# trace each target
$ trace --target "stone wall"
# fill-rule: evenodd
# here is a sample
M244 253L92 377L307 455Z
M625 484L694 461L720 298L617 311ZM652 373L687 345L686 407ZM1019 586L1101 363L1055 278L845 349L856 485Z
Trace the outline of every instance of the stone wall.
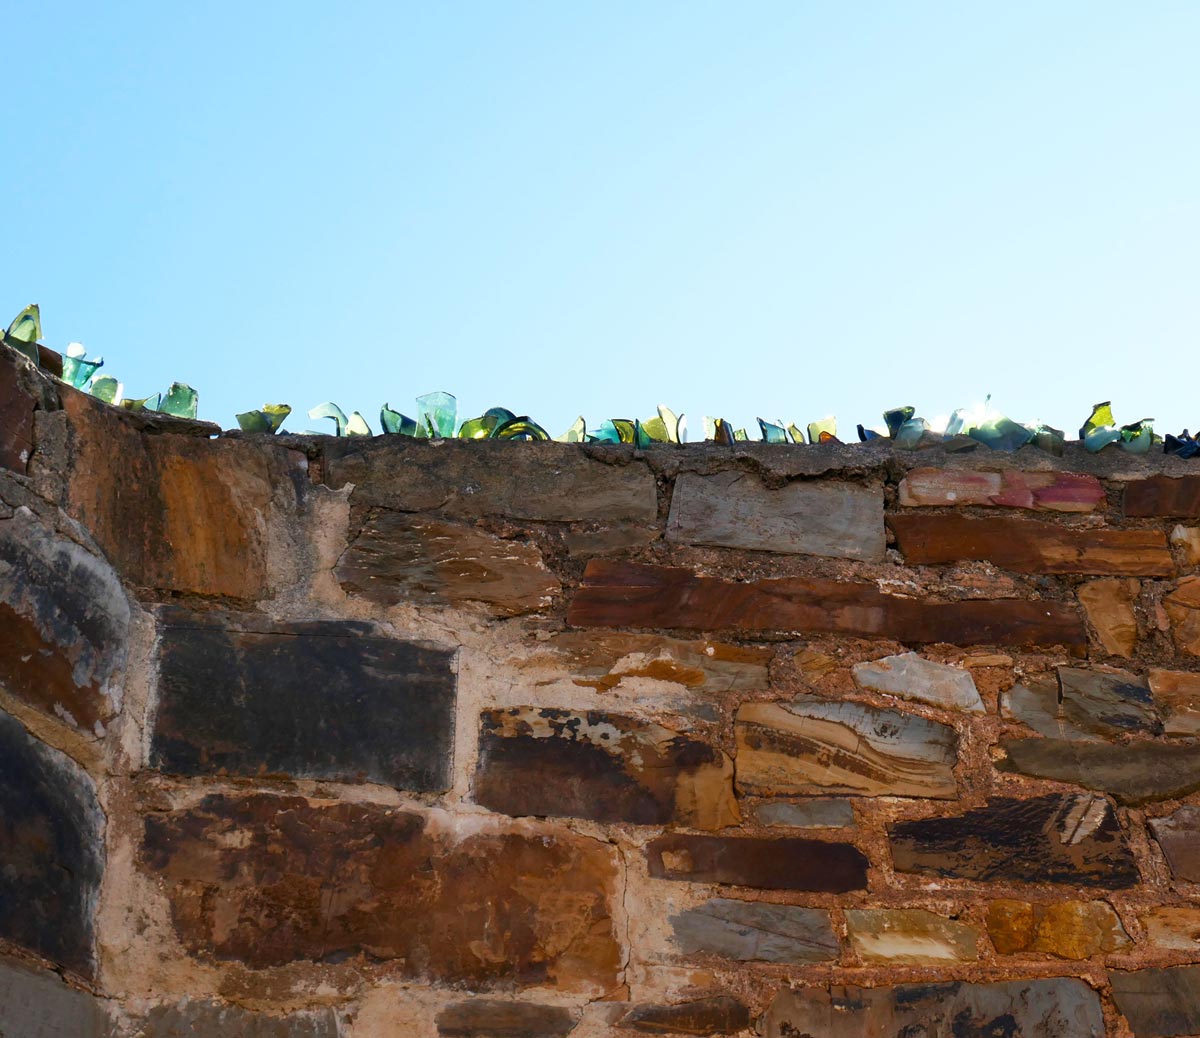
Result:
M890 445L632 447L223 435L203 424L117 411L64 387L5 350L0 362L0 1027L5 1036L533 1037L655 1034L957 1038L1191 1035L1200 1031L1200 465L1160 455L894 451Z

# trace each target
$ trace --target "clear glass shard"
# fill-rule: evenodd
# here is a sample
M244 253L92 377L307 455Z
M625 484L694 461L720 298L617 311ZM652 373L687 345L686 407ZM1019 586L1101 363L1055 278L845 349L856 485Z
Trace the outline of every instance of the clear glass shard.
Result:
M909 417L892 433L896 448L907 449L915 449L923 436L929 429L928 423L924 419Z
M346 435L359 436L369 436L373 435L368 424L359 411L355 411L351 415L346 424Z
M570 443L581 442L585 442L587 437L586 423L583 417L579 416L573 424L561 436L557 437L558 442L566 442Z
M190 386L179 382L173 382L164 396L160 410L165 413L182 418L193 419L197 418L198 404L198 392Z
M1002 415L988 419L968 431L967 435L994 450L1005 452L1015 451L1034 438L1035 431Z
M333 402L327 401L316 406L309 410L308 417L314 419L329 418L335 422L336 430L335 435L340 436L346 435L348 420L341 408Z
M457 414L456 398L448 393L440 391L416 397L418 411L417 422L419 427L426 429L432 438L449 438L454 436Z
M717 430L719 420L713 418L709 416L705 416L702 421L702 427L705 441L715 441Z
M680 426L682 419L664 405L660 404L657 407L658 414L667 432L668 442L677 443L683 442L680 432Z

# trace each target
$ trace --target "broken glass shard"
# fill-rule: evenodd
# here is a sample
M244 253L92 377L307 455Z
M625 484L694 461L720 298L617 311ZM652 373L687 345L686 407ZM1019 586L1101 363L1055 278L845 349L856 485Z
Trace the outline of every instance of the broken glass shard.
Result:
M781 423L771 423L759 417L757 421L761 429L763 442L772 443L787 443L788 439L787 432Z
M653 417L637 424L645 441L651 443L666 443L671 442L670 435L666 422L660 417Z
M733 430L729 423L723 419L717 419L716 421L713 439L715 443L723 445L732 446L735 441L735 435Z
M431 438L448 438L454 435L457 413L456 397L448 393L440 391L416 397L418 409L417 423L420 428L424 429Z
M747 431L743 428L739 428L734 433L734 437L735 441L742 442L748 441L748 436Z
M275 434L292 410L289 404L264 404L261 409L247 412L236 415L239 426L244 432L266 433Z
M329 418L334 421L336 429L335 435L340 436L346 435L346 430L348 422L346 415L339 406L332 402L327 401L310 409L307 416L311 419Z
M128 398L121 400L120 405L124 409L135 412L146 411L159 411L161 400L161 394L157 393L145 398Z
M550 440L549 434L539 425L527 416L520 416L502 424L496 428L490 438L500 440L530 440L545 441Z
M391 408L386 402L381 408L380 417L381 428L385 434L406 435L414 438L417 433L417 424L415 420Z
M909 417L892 434L896 447L904 449L915 449L923 436L929 429L928 423L924 419Z
M346 435L361 436L371 436L372 433L367 423L359 411L355 411L351 415L346 424Z
M1110 428L1116 424L1111 408L1111 401L1095 404L1091 414L1080 430L1079 437L1085 442L1090 434L1101 429Z
M1000 415L986 420L967 432L970 437L996 451L1013 452L1034 438L1034 431L1004 416Z
M585 442L587 437L585 418L579 416L569 429L564 432L561 436L557 438L558 442Z
M860 442L868 442L876 439L880 439L881 435L874 430L865 428L862 424L857 424L857 432Z
M160 411L181 418L196 419L198 406L198 392L188 385L178 382L173 382L162 400Z
M805 444L805 439L803 432L793 423L789 423L787 430L792 442L798 444Z
M1148 453L1154 441L1154 437L1152 425L1153 419L1143 419L1137 422L1121 427L1121 445L1126 451L1136 454Z
M836 419L832 416L828 416L820 420L809 423L807 429L808 441L811 445L836 439ZM823 438L827 433L827 438Z
M883 417L891 437L896 438L903 425L915 417L915 408L911 406L905 406L885 411Z
M91 360L86 359L86 351L81 343L69 343L66 354L63 358L63 380L76 389L83 389L87 382L104 363L103 359L98 357Z
M683 419L665 405L659 404L657 408L658 414L666 429L669 442L678 443L684 442L680 429Z
M40 321L40 307L36 304L31 304L23 309L13 320L6 331L5 336L12 344L18 343L33 344L42 338L42 331Z
M88 391L95 397L109 404L118 404L123 395L123 384L113 376L101 375L93 378Z

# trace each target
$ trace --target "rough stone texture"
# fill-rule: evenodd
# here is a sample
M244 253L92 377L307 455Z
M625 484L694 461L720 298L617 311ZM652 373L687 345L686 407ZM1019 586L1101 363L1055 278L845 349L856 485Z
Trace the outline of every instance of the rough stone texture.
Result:
M772 838L703 836L669 832L645 846L650 875L657 878L736 885L768 889L839 893L866 888L868 860L858 849L849 844L790 837Z
M845 914L851 949L867 964L920 965L938 965L955 962L968 962L977 960L978 931L972 926L920 909L848 909Z
M1135 862L1122 834L1114 810L1106 799L1089 795L1050 795L1026 799L991 797L986 806L957 815L896 823L888 830L896 871L928 874L957 879L1022 883L1065 883L1078 886L1124 889L1135 885L1140 877Z
M766 1012L762 1031L766 1038L1104 1038L1105 1032L1100 999L1083 981L1068 978L1005 981L988 984L953 982L867 988L844 986L782 990Z
M1200 743L1191 740L1168 743L1158 740L1143 740L1117 745L1098 742L1082 742L1052 739L1005 739L998 744L1005 757L996 763L998 770L1068 783L1110 794L1122 804L1133 805L1182 796L1200 788Z
M1182 525L1177 525L1170 531L1169 540L1173 547L1179 549L1182 554L1185 565L1192 566L1200 565L1200 527L1186 527Z
M939 706L981 713L985 710L971 674L968 670L926 660L915 653L905 653L855 665L852 669L854 680L860 687L880 691L912 700Z
M672 1005L645 1004L633 1007L620 1021L620 1026L636 1032L660 1034L673 1034L703 1036L725 1036L739 1033L750 1026L749 1008L735 998L726 995L710 997Z
M1178 650L1191 655L1200 655L1200 576L1191 576L1180 580L1177 589L1163 598L1163 606L1170 620L1172 637Z
M822 909L715 898L671 917L675 943L683 955L711 954L734 960L797 964L829 961L837 958L840 945L831 925L829 912Z
M938 603L884 594L873 584L820 579L784 578L740 582L700 576L685 568L591 560L568 611L567 622L574 627L616 626L755 631L809 631L885 637L908 643L926 643L1085 646L1087 636L1077 612L1067 605L1048 601L984 600Z
M1065 959L1076 960L1124 949L1132 944L1113 908L1107 902L1068 900L1044 904L1002 898L989 903L986 918L988 934L997 952L1004 955L1031 952L1046 954Z
M721 829L740 820L732 789L733 764L723 752L711 744L629 716L598 711L579 712L528 706L485 711L481 717L479 760L474 780L475 801L490 809L513 815L563 816L647 825L680 824L697 829Z
M1164 733L1168 735L1191 736L1200 736L1200 673L1172 671L1160 669L1150 669L1147 679L1156 704L1164 718Z
M16 719L0 711L0 936L76 973L90 977L94 972L94 916L103 870L103 836L105 822L92 780L72 759L32 737Z
M734 469L704 476L683 472L675 481L666 536L668 541L778 552L879 561L884 557L883 487L831 482L793 482L777 489L765 486L755 475Z
M489 999L474 999L450 1004L437 1014L438 1035L442 1038L565 1038L575 1027L578 1018L569 1008L522 1002L507 1002Z
M164 610L159 655L158 703L150 755L152 766L175 774L283 775L352 781L374 781L412 790L439 791L449 787L454 733L456 684L453 648L377 636L372 625L355 621L272 624L250 614L195 614L179 609Z
M1042 680L1026 686L1017 684L1002 694L1000 700L1001 716L1023 723L1041 735L1062 740L1100 741L1103 737L1070 721L1062 713L1057 684Z
M356 504L393 508L402 511L439 511L445 515L472 519L484 515L499 515L517 519L560 521L579 520L629 520L648 523L657 517L657 491L654 477L643 463L605 464L574 444L446 441L398 443L385 437L373 440L329 440L326 445L326 484L337 489L350 482L355 485L351 500Z
M1063 472L1026 472L1010 469L999 471L976 471L956 469L921 468L911 470L899 483L899 503L906 507L993 506L1066 512L1090 512L1106 500L1104 488L1096 477L1088 474Z
M1157 949L1188 952L1194 955L1200 951L1200 907L1189 905L1168 905L1155 907L1141 914L1139 919L1145 931L1147 942Z
M558 579L547 569L537 548L519 541L503 539L475 527L383 509L371 509L336 566L335 575L346 593L388 606L406 603L417 605L458 605L475 602L486 606L496 615L506 616L535 611L548 605L561 588Z
M659 539L660 531L658 527L624 524L596 529L568 529L563 532L563 542L571 558L587 558L615 554L631 549L642 547Z
M952 798L958 792L953 770L957 757L957 735L951 727L899 711L877 708L857 703L802 696L789 703L749 703L739 708L735 730L737 742L737 783L739 791L756 795L791 795L838 793L872 796L902 796Z
M103 1003L88 993L67 986L59 975L49 971L37 971L15 960L0 959L0 1036L7 1038L116 1038L116 1034Z
M1118 1009L1128 1022L1135 1038L1170 1038L1200 1034L1200 966L1186 965L1157 969L1146 969L1134 971L1109 971L1112 995Z
M1134 605L1140 592L1140 583L1134 578L1119 579L1108 578L1090 581L1079 588L1078 597L1103 648L1109 654L1129 658L1133 656L1138 640L1138 628Z
M1105 737L1113 737L1132 733L1161 734L1162 726L1149 687L1139 676L1126 671L1106 671L1060 666L1056 670L1059 687L1059 714L1067 722L1083 730Z
M131 609L119 582L108 565L76 544L58 537L22 506L8 519L0 520L0 683L10 694L89 733L100 734L120 708Z
M754 816L762 825L798 828L839 828L853 825L855 820L852 804L849 800L834 798L816 798L797 802L766 802L755 805Z
M546 984L570 991L605 991L615 985L620 956L609 908L615 879L615 861L608 845L552 826L512 822L503 827L476 823L459 832L444 814L345 802L322 805L298 797L212 794L195 807L145 818L144 867L162 881L180 940L192 954L211 960L236 960L256 969L303 960L334 961L359 955L388 960L403 976L482 989Z
M138 1024L133 1033L134 1038L250 1038L338 1038L337 1016L329 1009L280 1015L264 1012L256 1012L210 1000L194 1000L184 999L174 1004L154 1006Z
M34 412L38 401L28 385L27 362L14 350L0 343L0 467L24 474L34 446L33 437Z
M1133 481L1126 484L1123 497L1123 510L1126 517L1179 518L1200 518L1200 475L1173 477L1155 475L1147 479Z
M1045 574L1086 574L1128 576L1168 576L1174 574L1174 564L1164 533L1159 530L1129 530L1078 528L1026 519L1000 517L972 518L957 514L894 514L887 518L907 562L913 565L934 565L968 560L987 561L1014 572Z
M1200 806L1186 805L1179 808L1171 815L1149 820L1149 827L1161 847L1173 874L1177 879L1200 884Z

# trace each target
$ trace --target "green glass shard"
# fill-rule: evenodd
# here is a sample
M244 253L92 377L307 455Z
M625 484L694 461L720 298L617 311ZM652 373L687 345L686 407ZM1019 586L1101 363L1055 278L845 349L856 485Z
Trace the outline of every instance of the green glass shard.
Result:
M550 440L549 434L539 425L527 416L520 416L502 424L493 431L491 438L498 440L529 440L546 441Z
M134 412L151 411L158 411L160 408L161 398L161 394L157 393L145 398L128 398L121 400L120 405L123 408Z
M836 439L837 426L835 417L828 416L820 420L809 423L807 427L808 440L809 444L818 444L822 442L829 442L829 439L823 439L826 433L830 439Z
M720 420L708 416L704 416L702 425L705 441L715 441Z
M562 435L556 438L558 442L566 442L570 443L579 442L585 442L587 438L586 423L581 415Z
M83 389L87 382L104 363L103 359L98 357L91 360L86 359L86 351L81 343L69 343L63 359L63 381L77 389Z
M247 432L261 432L273 434L277 432L286 418L290 415L292 408L286 404L264 404L261 409L240 414L236 416L240 428Z
M744 442L748 442L748 436L747 431L743 428L739 428L734 433L734 437L735 441Z
M645 439L651 443L667 443L671 442L670 432L664 419L660 417L654 417L638 423Z
M392 409L386 402L381 408L380 417L380 425L384 433L391 434L406 435L412 437L417 435L417 424L415 420Z
M759 417L757 421L762 433L762 438L763 442L774 443L787 443L788 439L786 431L781 423L771 423Z
M1009 452L1017 450L1034 438L1035 431L1002 415L986 420L976 427L968 431L967 435L994 450Z
M115 405L119 403L123 396L123 385L118 379L109 375L103 375L93 378L88 391L95 397L107 403Z
M1156 439L1153 433L1152 419L1143 419L1137 422L1121 427L1121 447L1129 453L1140 454L1149 452Z
M340 436L346 435L348 420L345 414L339 406L332 402L327 401L310 409L307 416L311 419L329 418L335 422L336 430L335 435Z
M425 429L432 438L448 438L454 436L457 414L456 398L448 393L440 391L416 397L418 410L417 423L419 428Z
M663 423L667 433L668 441L674 443L683 443L684 439L681 433L681 426L683 422L683 418L677 415L664 405L660 404L657 408L658 414Z
M13 344L18 343L33 344L42 338L42 330L40 320L40 307L36 304L31 304L23 309L13 320L6 330L5 337Z
M178 417L190 419L195 419L197 415L198 401L198 392L187 384L173 382L163 398L160 410L165 413Z
M896 438L902 426L915 417L915 408L911 406L905 406L885 411L883 417L891 437Z
M915 449L924 435L929 429L929 425L924 419L909 417L893 432L892 437L897 448L906 449Z
M368 424L359 411L356 411L351 414L346 424L346 435L355 436L373 436Z
M792 442L798 444L805 444L805 439L804 434L796 424L792 423L788 425L787 430Z
M1038 423L1035 428L1033 442L1036 447L1053 455L1062 456L1065 450L1065 437L1064 432L1042 423Z
M1090 434L1102 428L1115 426L1115 421L1111 408L1111 401L1095 404L1091 414L1080 430L1079 437L1085 442Z
M458 438L480 440L489 438L492 433L499 423L494 417L484 416L478 418L467 420L462 423L457 434Z

